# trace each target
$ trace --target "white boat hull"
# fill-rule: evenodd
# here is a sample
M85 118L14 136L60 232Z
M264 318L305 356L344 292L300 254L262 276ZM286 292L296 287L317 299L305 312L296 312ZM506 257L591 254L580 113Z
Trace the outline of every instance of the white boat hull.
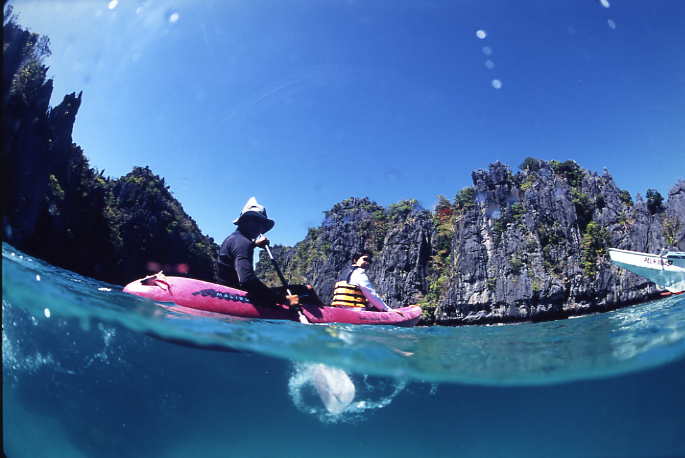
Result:
M612 262L619 266L651 281L660 287L674 293L685 291L685 252L670 252L663 255L658 255L618 249L610 248L609 253Z

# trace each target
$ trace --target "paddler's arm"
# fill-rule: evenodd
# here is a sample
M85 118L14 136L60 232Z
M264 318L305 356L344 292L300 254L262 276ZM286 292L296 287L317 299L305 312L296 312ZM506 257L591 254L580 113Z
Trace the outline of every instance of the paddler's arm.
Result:
M267 247L270 243L269 239L262 234L258 234L260 235L253 241L254 245L260 248L269 250ZM300 304L298 295L289 294L285 296L285 301L287 305L292 306L297 306ZM281 302L283 298L278 297L276 302ZM275 262L272 258L272 262L276 263ZM271 254L269 251L269 257ZM273 291L270 288L269 291Z
M355 269L350 278L350 283L358 286L366 298L373 307L380 311L387 311L392 310L378 295L368 277L363 269Z
M272 290L259 280L254 271L252 261L253 247L238 247L234 252L234 267L237 274L241 289L247 290L249 298L260 304L276 306L276 304L284 302L283 298L273 292ZM296 305L299 301L299 296L285 297L285 302L289 305Z
M281 298L259 280L254 271L252 263L252 257L253 251L252 247L246 246L240 246L235 249L233 253L234 257L234 267L237 274L240 287L248 292L249 297L256 302L265 305L275 305L281 301Z

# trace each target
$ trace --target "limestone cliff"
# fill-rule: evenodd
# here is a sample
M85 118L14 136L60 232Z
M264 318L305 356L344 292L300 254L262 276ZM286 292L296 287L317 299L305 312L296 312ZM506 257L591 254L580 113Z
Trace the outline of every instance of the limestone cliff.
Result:
M425 308L424 322L455 324L544 320L611 309L651 298L658 292L654 285L611 264L607 255L607 247L653 252L665 247L685 249L685 182L676 183L664 205L659 195L650 189L647 202L640 197L633 203L630 194L619 189L607 171L600 175L583 169L574 162L545 161L529 158L521 166L521 171L515 174L505 165L498 162L472 173L473 186L460 191L452 202L442 197L434 211L423 210L414 200L401 202L386 209L365 198L350 198L336 205L329 211L320 227L311 229L305 239L293 247L278 247L276 253L292 281L312 283L324 301L330 300L335 279L353 252L362 248L374 251L376 260L368 270L380 293L393 306L420 302ZM266 275L269 268L262 260L257 267Z
M3 24L2 112L2 176L3 240L24 251L58 266L105 281L124 284L143 275L151 269L215 281L215 253L217 248L212 239L204 235L171 193L163 178L156 176L148 167L134 167L132 172L118 179L111 179L91 168L83 150L71 140L74 123L82 101L81 94L69 93L57 107L48 106L53 90L52 80L46 78L47 68L41 61L50 53L47 38L28 31L17 24L10 8L5 10L6 20Z

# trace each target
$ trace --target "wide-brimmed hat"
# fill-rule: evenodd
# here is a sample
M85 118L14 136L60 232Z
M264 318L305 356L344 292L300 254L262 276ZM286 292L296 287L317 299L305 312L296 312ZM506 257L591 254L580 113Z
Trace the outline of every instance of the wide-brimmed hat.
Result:
M267 217L267 213L265 207L259 204L254 196L249 198L243 208L239 217L232 222L237 225L247 218L254 218L261 222L264 226L264 232L269 231L275 224L275 222Z

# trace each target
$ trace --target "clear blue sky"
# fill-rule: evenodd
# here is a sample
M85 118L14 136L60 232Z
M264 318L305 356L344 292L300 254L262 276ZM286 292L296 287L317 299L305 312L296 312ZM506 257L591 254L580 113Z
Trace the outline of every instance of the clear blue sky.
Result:
M451 198L463 187L471 185L471 172L499 159L515 171L525 157L577 161L583 167L601 173L606 166L619 186L634 194L656 187L664 196L685 171L685 2L674 0L454 0L446 1L306 0L151 0L27 0L12 2L21 24L50 37L53 54L47 61L55 84L53 106L68 92L83 90L83 101L74 131L74 141L82 146L92 165L115 178L145 164L166 180L174 194L203 231L219 242L234 228L231 223L248 197L254 194L278 223L268 236L276 243L292 244L302 239L308 227L320 225L325 210L349 196L367 196L383 205L414 197L426 208L432 208L439 193Z

